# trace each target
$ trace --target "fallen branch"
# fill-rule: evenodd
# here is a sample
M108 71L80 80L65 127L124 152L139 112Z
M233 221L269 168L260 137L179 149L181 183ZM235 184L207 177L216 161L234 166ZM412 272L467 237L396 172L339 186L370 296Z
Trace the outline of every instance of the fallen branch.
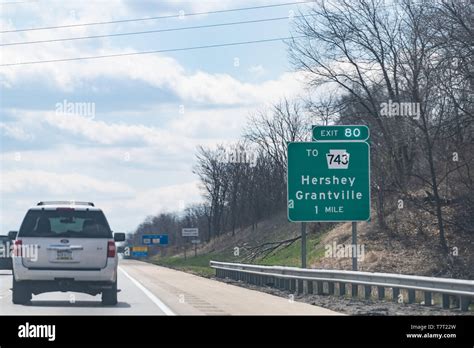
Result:
M301 238L301 235L296 237L281 241L270 242L266 242L262 244L258 245L254 247L248 248L249 254L245 257L244 261L254 261L258 257L262 256L262 259L264 259L279 248L281 247L286 248L290 246L295 242Z

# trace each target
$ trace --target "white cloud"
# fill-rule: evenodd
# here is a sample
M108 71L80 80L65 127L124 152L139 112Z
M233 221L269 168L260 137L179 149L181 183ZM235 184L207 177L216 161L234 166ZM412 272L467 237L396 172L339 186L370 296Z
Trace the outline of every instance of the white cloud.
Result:
M162 212L174 212L182 210L187 205L200 202L201 196L198 186L198 182L194 181L148 189L134 189L122 183L108 180L99 180L87 176L75 174L61 174L43 171L11 171L1 174L0 227L4 230L17 229L27 209L38 201L43 200L65 200L92 201L105 212L111 226L115 230L132 231L145 217ZM28 194L19 196L14 194Z
M248 83L240 81L227 74L219 74L200 71L189 73L174 59L156 54L131 57L114 58L113 65L109 59L90 60L86 61L42 64L40 70L36 65L5 68L0 71L0 75L4 81L4 86L13 85L23 80L37 79L53 82L61 89L69 91L79 88L88 81L100 78L137 80L158 88L168 89L185 101L205 104L244 105L252 105L271 102L284 96L295 96L302 92L301 73L284 73L278 79L268 80L262 83ZM134 52L134 49L110 50L100 50L100 52L74 53L74 49L67 49L68 53L59 53L51 52L46 55L28 52L36 56L30 60L46 60L55 57L67 57L109 54L117 54L125 52ZM17 58L15 53L10 52L5 55L5 61L13 62L22 60Z
M140 191L136 193L135 198L123 203L126 208L136 211L143 211L143 207L149 207L147 211L149 213L154 213L167 211L170 212L182 210L186 206L200 200L200 195L201 195L198 184L198 181L194 181L185 183L165 186L154 189Z
M198 138L200 144L206 138L212 141L218 138L222 139L231 137L234 138L238 135L249 114L254 109L245 107L235 108L226 108L222 108L195 110L187 110L181 115L170 122L170 129L175 133L188 137Z
M3 132L2 136L6 136L17 140L24 141L29 141L35 138L33 135L25 131L25 129L14 124L10 124L2 122L0 122L0 128Z
M130 186L112 180L102 181L98 179L77 173L60 174L43 170L13 170L9 171L3 171L0 178L1 183L0 190L2 194L15 192L24 193L28 191L36 193L43 190L53 195L67 195L83 194L89 192L96 192L108 194L129 194L133 192Z

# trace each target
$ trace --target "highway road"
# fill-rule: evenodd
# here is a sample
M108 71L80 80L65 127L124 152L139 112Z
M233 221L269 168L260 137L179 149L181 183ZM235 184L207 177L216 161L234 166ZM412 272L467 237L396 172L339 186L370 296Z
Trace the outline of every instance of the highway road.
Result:
M10 271L0 271L0 315L338 315L339 313L323 308L244 288L139 261L131 260L120 260L118 284L120 291L118 295L119 302L117 306L105 307L101 305L100 296L91 296L86 294L57 292L34 295L30 305L14 305L11 300L11 294L12 276Z

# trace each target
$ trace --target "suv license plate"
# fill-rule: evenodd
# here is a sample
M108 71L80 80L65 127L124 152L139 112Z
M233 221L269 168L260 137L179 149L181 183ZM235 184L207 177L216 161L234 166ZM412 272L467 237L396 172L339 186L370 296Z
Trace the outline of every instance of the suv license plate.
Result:
M57 251L57 260L63 260L67 261L68 260L72 260L72 251L66 250L60 250L62 251Z

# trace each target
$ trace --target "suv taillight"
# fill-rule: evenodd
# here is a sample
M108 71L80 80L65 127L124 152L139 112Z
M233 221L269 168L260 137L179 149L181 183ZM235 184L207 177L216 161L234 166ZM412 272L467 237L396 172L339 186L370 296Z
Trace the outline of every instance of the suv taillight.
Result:
M14 244L14 251L13 251L15 256L20 257L22 256L22 240L16 240Z
M116 253L116 249L115 242L113 241L109 241L108 244L107 253L107 257L115 257Z

